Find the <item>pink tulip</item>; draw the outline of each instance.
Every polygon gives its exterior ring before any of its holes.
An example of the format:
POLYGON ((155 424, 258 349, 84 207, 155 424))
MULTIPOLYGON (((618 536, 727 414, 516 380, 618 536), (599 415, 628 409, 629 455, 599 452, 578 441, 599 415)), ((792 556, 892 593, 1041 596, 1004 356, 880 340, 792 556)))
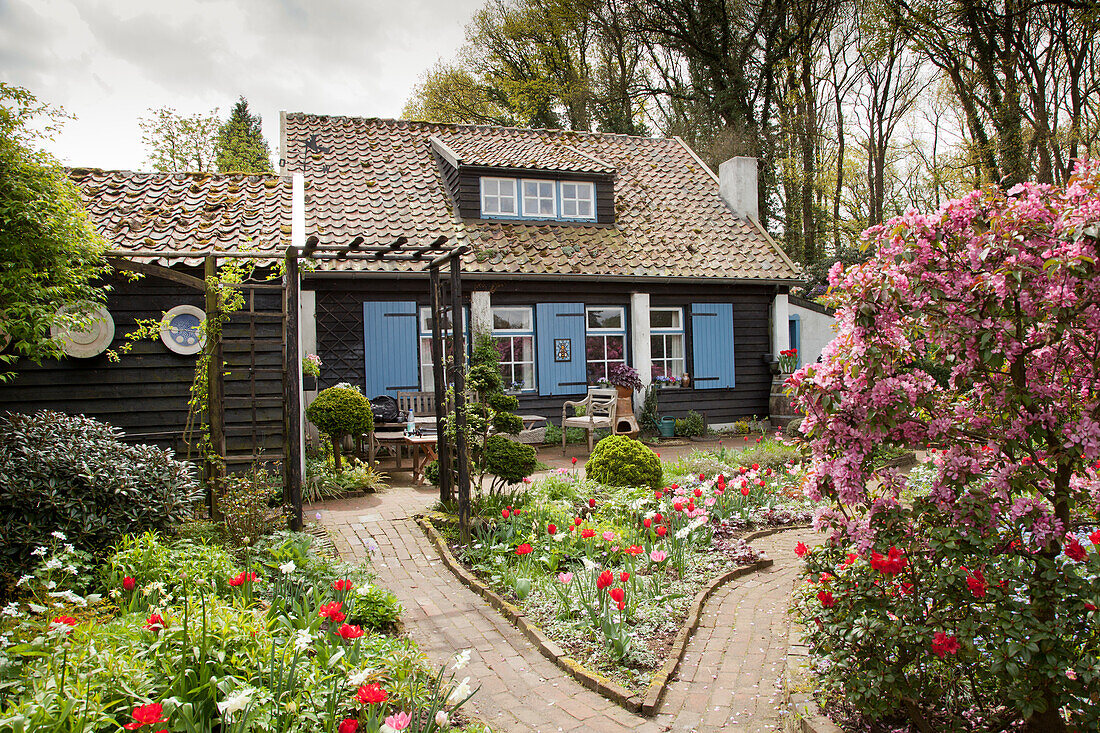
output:
POLYGON ((667 557, 667 552, 660 550, 653 550, 650 554, 650 558, 652 562, 657 563, 663 562, 667 557))
POLYGON ((603 541, 612 542, 615 538, 614 532, 607 531, 602 534, 603 541))
POLYGON ((395 731, 401 731, 408 727, 412 717, 406 712, 400 712, 387 717, 384 722, 384 725, 395 731))
POLYGON ((573 572, 562 572, 558 574, 559 581, 564 585, 569 585, 573 578, 573 572))

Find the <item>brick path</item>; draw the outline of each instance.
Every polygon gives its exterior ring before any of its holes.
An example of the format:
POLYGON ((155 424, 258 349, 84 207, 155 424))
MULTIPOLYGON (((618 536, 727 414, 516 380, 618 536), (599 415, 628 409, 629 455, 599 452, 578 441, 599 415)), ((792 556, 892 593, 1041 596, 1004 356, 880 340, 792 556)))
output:
POLYGON ((544 657, 496 611, 459 582, 447 571, 411 515, 428 507, 436 496, 434 489, 395 488, 381 494, 333 502, 307 509, 307 518, 317 512, 343 557, 358 561, 370 559, 379 582, 396 594, 405 610, 402 618, 410 635, 434 662, 440 663, 461 649, 472 648, 472 659, 465 671, 482 689, 467 705, 470 711, 500 732, 603 731, 730 731, 737 733, 777 730, 779 718, 777 681, 781 679, 788 641, 785 610, 795 571, 793 545, 814 539, 809 532, 789 532, 759 540, 755 545, 776 561, 772 569, 726 586, 709 599, 698 629, 689 644, 677 679, 670 687, 655 719, 637 717, 585 688, 544 657))

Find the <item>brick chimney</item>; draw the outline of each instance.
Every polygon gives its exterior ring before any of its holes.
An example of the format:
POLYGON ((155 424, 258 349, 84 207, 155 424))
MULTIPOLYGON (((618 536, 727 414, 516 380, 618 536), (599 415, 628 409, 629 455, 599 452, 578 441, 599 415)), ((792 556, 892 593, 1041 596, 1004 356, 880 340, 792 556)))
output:
POLYGON ((734 157, 719 165, 720 195, 727 206, 737 217, 759 220, 758 180, 758 170, 757 159, 753 157, 734 157))

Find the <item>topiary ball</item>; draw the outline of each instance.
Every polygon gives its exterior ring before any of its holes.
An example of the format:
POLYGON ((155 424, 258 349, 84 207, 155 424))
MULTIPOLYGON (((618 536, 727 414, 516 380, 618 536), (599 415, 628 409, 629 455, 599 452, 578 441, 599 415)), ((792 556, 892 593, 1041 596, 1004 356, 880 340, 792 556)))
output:
POLYGON ((372 431, 374 426, 374 420, 369 400, 356 390, 342 387, 330 387, 320 392, 306 410, 306 416, 321 432, 333 437, 338 437, 349 434, 355 435, 372 431))
POLYGON ((518 483, 533 473, 537 464, 537 453, 531 446, 513 441, 501 435, 492 435, 487 438, 484 448, 485 464, 489 473, 499 477, 508 484, 518 483))
POLYGON ((604 437, 597 443, 585 467, 586 475, 605 485, 612 486, 647 486, 656 489, 661 486, 663 471, 660 460, 655 453, 642 443, 626 436, 613 436, 604 437))

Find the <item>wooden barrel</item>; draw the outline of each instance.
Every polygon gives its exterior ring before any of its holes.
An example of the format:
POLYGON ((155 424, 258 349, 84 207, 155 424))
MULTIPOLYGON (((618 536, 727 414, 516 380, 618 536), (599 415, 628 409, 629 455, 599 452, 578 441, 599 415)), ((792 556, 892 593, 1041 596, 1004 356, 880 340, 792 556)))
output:
POLYGON ((778 374, 773 377, 769 401, 769 418, 771 426, 775 428, 784 429, 790 422, 804 416, 792 404, 792 398, 787 394, 785 383, 790 374, 778 374))

